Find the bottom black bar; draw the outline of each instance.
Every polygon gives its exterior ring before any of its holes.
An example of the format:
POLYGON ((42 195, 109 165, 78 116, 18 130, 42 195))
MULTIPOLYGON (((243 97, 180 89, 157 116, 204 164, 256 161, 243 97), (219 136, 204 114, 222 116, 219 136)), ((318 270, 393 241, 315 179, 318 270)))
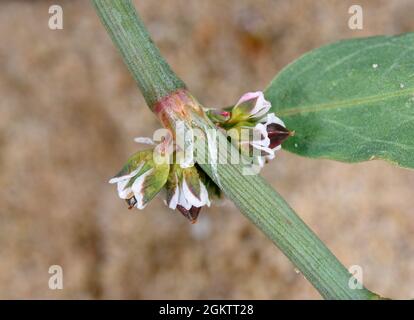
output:
POLYGON ((41 319, 48 318, 58 319, 62 316, 67 317, 92 316, 94 319, 99 316, 113 316, 117 319, 124 314, 133 319, 236 319, 275 319, 287 316, 300 316, 304 314, 306 317, 313 316, 321 317, 326 316, 330 318, 339 316, 352 317, 360 316, 366 313, 371 317, 377 316, 394 316, 407 311, 411 311, 414 305, 413 301, 299 301, 227 300, 175 300, 171 301, 163 300, 120 301, 116 300, 98 301, 70 301, 56 300, 54 301, 0 301, 0 306, 3 314, 11 313, 15 316, 27 312, 32 316, 39 315, 41 319))

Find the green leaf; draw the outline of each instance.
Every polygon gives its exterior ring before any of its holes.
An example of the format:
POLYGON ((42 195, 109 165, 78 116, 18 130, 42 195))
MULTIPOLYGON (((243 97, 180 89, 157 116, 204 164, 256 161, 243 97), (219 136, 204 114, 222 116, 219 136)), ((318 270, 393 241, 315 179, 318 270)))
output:
POLYGON ((414 168, 414 32, 398 36, 383 36, 342 41, 313 50, 286 67, 271 83, 265 92, 265 96, 272 104, 273 111, 284 120, 289 130, 295 130, 296 134, 282 145, 285 149, 303 156, 315 158, 325 158, 348 162, 356 162, 375 159, 383 159, 403 167, 414 168))

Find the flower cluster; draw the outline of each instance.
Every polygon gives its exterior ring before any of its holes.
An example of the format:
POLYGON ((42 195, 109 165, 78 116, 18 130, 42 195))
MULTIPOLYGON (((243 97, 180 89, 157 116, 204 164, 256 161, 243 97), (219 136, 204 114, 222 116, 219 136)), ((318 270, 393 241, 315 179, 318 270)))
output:
POLYGON ((207 111, 208 116, 217 126, 225 131, 232 142, 240 151, 244 155, 252 159, 252 162, 262 168, 266 162, 274 158, 277 150, 281 149, 281 143, 294 133, 288 130, 282 120, 277 117, 274 113, 269 113, 271 106, 270 102, 266 100, 262 92, 250 92, 243 95, 234 107, 227 111, 221 111, 213 109, 207 111))
MULTIPOLYGON (((172 160, 177 159, 180 150, 169 133, 158 145, 150 138, 136 138, 135 142, 150 145, 149 148, 136 153, 129 158, 126 164, 116 176, 110 179, 109 183, 117 185, 119 197, 127 202, 129 209, 134 208, 143 209, 157 194, 164 190, 166 195, 166 204, 169 208, 178 210, 194 224, 202 207, 210 205, 212 196, 220 196, 220 189, 196 164, 192 166, 176 163, 172 160)), ((234 107, 227 111, 212 109, 207 110, 206 114, 220 129, 226 131, 228 137, 235 146, 239 148, 240 152, 249 157, 261 168, 266 161, 274 158, 275 152, 281 148, 281 143, 292 133, 287 130, 283 122, 272 113, 268 113, 271 107, 270 102, 266 101, 262 92, 253 92, 243 95, 234 107)))
POLYGON ((171 164, 171 158, 176 156, 171 139, 164 139, 164 141, 157 145, 149 138, 141 138, 135 138, 135 142, 153 145, 154 147, 137 152, 129 158, 126 164, 116 176, 108 181, 112 184, 117 184, 118 194, 121 199, 125 199, 130 209, 134 207, 138 209, 144 209, 148 202, 163 189, 166 191, 166 203, 170 209, 177 209, 187 218, 192 222, 195 222, 202 207, 206 205, 210 207, 210 199, 209 195, 215 195, 220 196, 218 187, 196 166, 183 168, 178 164, 171 164))

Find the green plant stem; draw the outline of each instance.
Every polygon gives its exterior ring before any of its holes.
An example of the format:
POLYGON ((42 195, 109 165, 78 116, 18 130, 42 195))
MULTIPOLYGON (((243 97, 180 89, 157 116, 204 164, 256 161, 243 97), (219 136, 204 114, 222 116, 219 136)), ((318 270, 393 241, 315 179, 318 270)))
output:
POLYGON ((135 79, 149 107, 152 109, 155 103, 178 89, 186 88, 184 82, 176 76, 168 64, 162 57, 158 49, 153 43, 146 29, 138 15, 131 1, 117 0, 97 0, 92 2, 101 18, 101 19, 113 41, 117 46, 121 53, 128 68, 135 79))
MULTIPOLYGON (((243 175, 243 169, 242 165, 226 164, 201 164, 203 169, 222 189, 229 199, 233 201, 241 211, 247 217, 275 243, 320 293, 325 299, 371 299, 379 297, 366 289, 352 290, 348 285, 351 276, 348 271, 297 215, 276 191, 261 177, 257 175, 243 175)), ((172 71, 150 39, 144 26, 137 14, 134 7, 129 0, 92 0, 99 15, 117 47, 120 49, 126 63, 137 82, 147 102, 151 108, 160 100, 185 86, 172 71)), ((204 118, 195 115, 192 125, 205 129, 214 128, 213 124, 204 118)), ((217 152, 230 152, 231 145, 220 145, 217 152)))

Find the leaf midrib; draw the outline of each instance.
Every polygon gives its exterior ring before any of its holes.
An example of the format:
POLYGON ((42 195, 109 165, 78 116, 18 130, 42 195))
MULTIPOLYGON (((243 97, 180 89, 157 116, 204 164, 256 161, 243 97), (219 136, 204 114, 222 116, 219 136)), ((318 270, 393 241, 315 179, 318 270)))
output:
POLYGON ((371 96, 355 99, 347 100, 343 100, 335 102, 326 103, 320 104, 316 104, 307 106, 295 107, 287 109, 278 110, 277 112, 278 116, 284 117, 291 116, 302 113, 306 113, 317 112, 328 110, 332 110, 340 108, 353 107, 364 104, 370 104, 376 102, 383 101, 392 98, 401 97, 407 95, 414 94, 414 88, 408 88, 406 89, 399 89, 398 91, 390 92, 386 94, 371 96))

